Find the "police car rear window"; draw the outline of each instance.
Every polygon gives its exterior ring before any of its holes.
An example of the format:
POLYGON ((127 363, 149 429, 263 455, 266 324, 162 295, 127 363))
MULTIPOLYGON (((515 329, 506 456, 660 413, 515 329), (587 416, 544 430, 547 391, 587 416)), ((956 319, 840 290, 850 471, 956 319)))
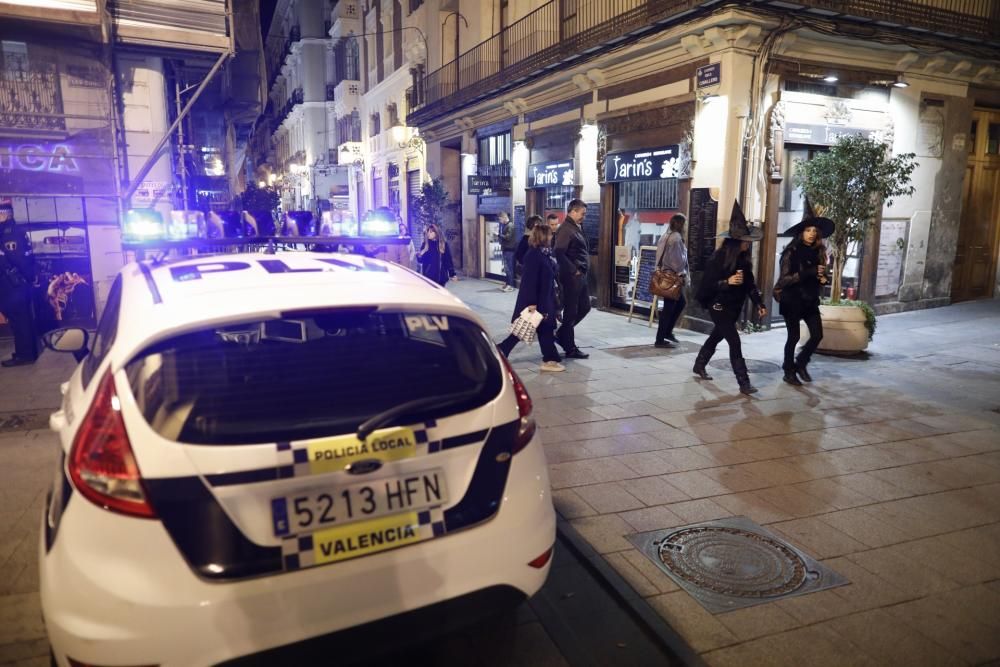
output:
POLYGON ((133 394, 145 419, 161 436, 183 443, 221 445, 297 440, 351 432, 370 417, 407 402, 429 396, 449 397, 446 407, 405 415, 404 424, 473 409, 496 397, 502 386, 502 373, 486 334, 474 323, 459 317, 424 313, 403 313, 363 309, 287 314, 279 319, 256 320, 193 331, 156 344, 136 357, 126 368, 133 394))

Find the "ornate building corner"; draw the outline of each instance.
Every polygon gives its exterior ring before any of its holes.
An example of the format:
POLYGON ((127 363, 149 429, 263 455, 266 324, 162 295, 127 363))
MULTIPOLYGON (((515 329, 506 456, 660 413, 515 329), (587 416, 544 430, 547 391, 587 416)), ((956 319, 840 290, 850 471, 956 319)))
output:
POLYGON ((778 101, 771 108, 766 158, 771 182, 778 182, 782 180, 782 169, 785 117, 785 101, 778 101))

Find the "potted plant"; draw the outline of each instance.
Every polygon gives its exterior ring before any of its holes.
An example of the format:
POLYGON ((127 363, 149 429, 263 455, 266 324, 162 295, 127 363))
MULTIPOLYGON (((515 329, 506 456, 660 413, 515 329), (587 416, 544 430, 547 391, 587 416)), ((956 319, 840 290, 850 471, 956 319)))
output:
POLYGON ((891 147, 886 143, 858 135, 846 135, 839 138, 829 150, 818 154, 808 161, 796 160, 795 185, 801 188, 820 214, 834 221, 834 231, 828 240, 828 249, 833 261, 831 298, 820 308, 824 324, 824 335, 820 350, 844 353, 863 352, 874 333, 875 325, 874 310, 867 304, 841 299, 841 286, 849 244, 863 241, 884 205, 891 205, 894 197, 912 194, 911 175, 917 165, 914 152, 891 156, 891 147))

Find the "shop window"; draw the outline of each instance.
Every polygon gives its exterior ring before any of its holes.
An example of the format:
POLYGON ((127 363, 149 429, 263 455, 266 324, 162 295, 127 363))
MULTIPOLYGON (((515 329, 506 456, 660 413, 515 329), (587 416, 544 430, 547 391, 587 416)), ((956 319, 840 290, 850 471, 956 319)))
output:
POLYGON ((575 186, 555 186, 544 189, 544 208, 547 210, 554 210, 565 211, 567 205, 576 195, 576 191, 575 186))
POLYGON ((663 180, 651 181, 641 181, 623 182, 619 184, 620 207, 629 210, 673 210, 678 208, 678 183, 676 178, 668 178, 663 180))

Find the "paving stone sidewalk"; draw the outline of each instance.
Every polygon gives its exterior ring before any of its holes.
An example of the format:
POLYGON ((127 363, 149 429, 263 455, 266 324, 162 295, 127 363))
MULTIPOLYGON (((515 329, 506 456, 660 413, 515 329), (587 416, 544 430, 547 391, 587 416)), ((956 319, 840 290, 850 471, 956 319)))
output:
MULTIPOLYGON (((882 317, 866 360, 818 356, 811 368, 815 382, 798 389, 781 382, 782 329, 743 336, 744 356, 773 371, 751 376, 761 391, 750 398, 739 395, 732 371, 713 368, 714 382, 696 381, 689 370, 704 336, 681 330, 678 350, 654 350, 653 333, 642 320, 595 311, 577 328, 577 338, 591 359, 567 362, 566 373, 537 373, 538 346, 518 346, 511 359, 532 395, 548 459, 556 508, 607 560, 711 665, 976 665, 1000 661, 1000 304, 989 301, 882 317), (746 516, 773 531, 851 581, 850 585, 716 615, 707 612, 627 541, 626 535, 732 516, 746 516)), ((515 300, 490 283, 465 279, 449 287, 486 319, 497 341, 502 338, 515 300)), ((715 358, 725 360, 729 352, 723 343, 715 358)))
MULTIPOLYGON (((712 665, 976 665, 1000 660, 1000 302, 989 301, 882 317, 867 361, 818 357, 812 367, 815 383, 799 389, 783 384, 778 371, 753 375, 761 393, 743 398, 730 371, 713 368, 714 382, 696 382, 689 371, 702 335, 679 330, 680 350, 651 349, 653 332, 644 322, 594 311, 578 329, 578 339, 592 355, 588 361, 569 361, 566 373, 539 374, 537 346, 519 346, 511 360, 531 391, 550 466, 556 507, 607 560, 712 665), (709 614, 625 540, 629 534, 731 516, 746 516, 784 537, 852 582, 847 586, 718 615, 709 614)), ((47 665, 49 659, 39 612, 36 558, 40 512, 56 449, 56 438, 42 427, 44 414, 59 404, 58 384, 73 370, 70 357, 49 353, 36 366, 0 370, 0 612, 0 664, 47 665)), ((496 339, 502 338, 516 295, 499 293, 496 283, 463 279, 449 287, 485 318, 496 339)), ((745 355, 765 368, 780 363, 783 330, 744 336, 745 355)), ((9 344, 0 340, 0 356, 9 356, 9 344)), ((726 359, 725 344, 716 359, 726 359)))

